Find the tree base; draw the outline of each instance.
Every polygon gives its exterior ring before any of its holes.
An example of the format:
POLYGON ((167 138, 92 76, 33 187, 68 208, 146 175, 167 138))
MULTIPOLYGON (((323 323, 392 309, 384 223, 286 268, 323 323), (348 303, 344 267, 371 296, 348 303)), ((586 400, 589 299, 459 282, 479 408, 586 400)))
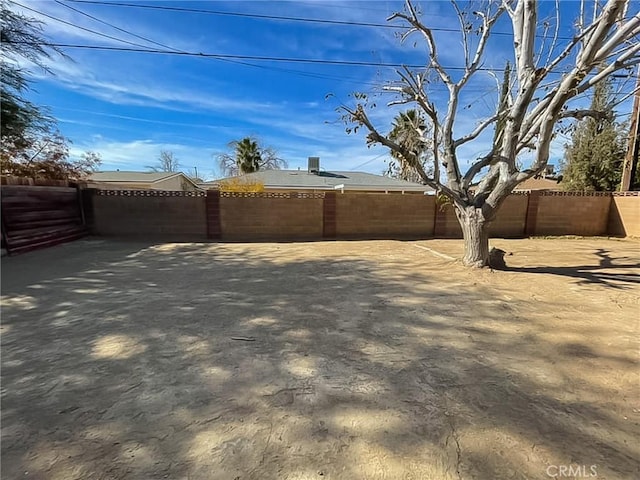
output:
POLYGON ((464 241, 464 250, 463 265, 474 268, 481 268, 489 266, 489 252, 488 231, 481 211, 470 206, 469 209, 464 211, 457 210, 458 219, 462 229, 464 241))

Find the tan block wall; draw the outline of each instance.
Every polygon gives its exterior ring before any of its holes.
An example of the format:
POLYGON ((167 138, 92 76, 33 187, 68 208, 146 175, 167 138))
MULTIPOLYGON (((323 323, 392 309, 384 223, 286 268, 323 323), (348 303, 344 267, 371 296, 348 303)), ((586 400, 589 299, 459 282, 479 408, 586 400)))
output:
POLYGON ((528 195, 511 194, 504 202, 498 212, 495 219, 489 226, 489 235, 492 237, 505 238, 516 238, 524 235, 528 202, 528 195))
POLYGON ((220 201, 220 220, 223 240, 240 240, 281 239, 317 239, 322 237, 323 227, 323 198, 301 198, 245 197, 233 197, 221 196, 220 201))
POLYGON ((603 235, 607 233, 608 220, 611 197, 607 195, 599 195, 595 196, 562 194, 542 194, 539 200, 535 235, 603 235))
POLYGON ((629 236, 640 237, 640 196, 636 195, 634 196, 613 196, 610 207, 608 233, 612 235, 621 236, 629 236))
POLYGON ((93 206, 93 217, 92 234, 110 236, 171 239, 206 239, 206 229, 205 197, 119 196, 112 196, 94 195, 92 200, 93 206))
POLYGON ((336 236, 346 238, 395 238, 410 237, 425 238, 433 236, 433 232, 435 205, 435 197, 419 194, 382 194, 338 193, 336 197, 336 236))
POLYGON ((462 238, 462 230, 456 216, 454 207, 449 203, 442 203, 437 205, 437 214, 434 236, 437 238, 462 238))
MULTIPOLYGON (((498 213, 496 218, 489 226, 490 237, 497 237, 510 238, 523 236, 526 218, 528 199, 527 195, 511 195, 506 199, 498 213)), ((434 236, 437 238, 462 238, 462 230, 455 214, 454 208, 450 203, 438 205, 437 217, 434 236)))
MULTIPOLYGON (((313 194, 306 193, 301 197, 294 193, 221 196, 206 209, 207 197, 168 192, 117 191, 107 195, 87 190, 85 211, 92 233, 99 235, 143 238, 150 237, 172 240, 198 240, 207 238, 207 221, 212 229, 211 238, 227 240, 261 240, 272 239, 293 240, 322 238, 324 230, 328 238, 461 238, 461 230, 451 205, 440 206, 435 219, 435 196, 390 194, 338 193, 329 198, 313 198, 313 194)), ((605 235, 640 236, 640 196, 580 195, 543 193, 530 198, 526 195, 512 195, 506 200, 490 228, 491 237, 520 237, 524 235, 528 201, 532 235, 605 235)))

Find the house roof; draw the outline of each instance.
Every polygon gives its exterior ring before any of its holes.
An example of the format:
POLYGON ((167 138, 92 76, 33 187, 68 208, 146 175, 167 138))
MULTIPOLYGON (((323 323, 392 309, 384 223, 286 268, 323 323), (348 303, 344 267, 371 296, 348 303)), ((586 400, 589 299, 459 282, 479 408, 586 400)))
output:
POLYGON ((527 180, 516 186, 515 191, 534 190, 562 190, 561 186, 558 179, 552 178, 534 178, 527 179, 527 180))
POLYGON ((184 174, 180 172, 145 172, 123 171, 104 171, 102 172, 96 172, 90 175, 89 180, 99 182, 110 182, 125 183, 129 182, 136 183, 153 183, 171 178, 178 175, 184 176, 184 174))
POLYGON ((199 187, 208 188, 215 187, 222 181, 233 179, 238 179, 242 181, 262 183, 267 188, 332 190, 336 189, 355 190, 427 191, 431 188, 421 184, 363 172, 341 171, 321 171, 317 173, 310 173, 304 170, 265 170, 258 172, 201 183, 199 187))

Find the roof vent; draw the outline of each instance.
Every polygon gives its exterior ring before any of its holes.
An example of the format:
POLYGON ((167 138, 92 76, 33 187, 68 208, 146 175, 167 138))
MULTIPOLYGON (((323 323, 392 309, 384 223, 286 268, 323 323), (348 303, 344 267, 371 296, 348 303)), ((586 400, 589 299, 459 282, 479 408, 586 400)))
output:
POLYGON ((554 165, 546 165, 545 167, 544 174, 544 178, 548 177, 549 176, 553 176, 555 172, 554 165))
POLYGON ((320 170, 320 161, 319 157, 308 157, 308 173, 318 174, 320 170))

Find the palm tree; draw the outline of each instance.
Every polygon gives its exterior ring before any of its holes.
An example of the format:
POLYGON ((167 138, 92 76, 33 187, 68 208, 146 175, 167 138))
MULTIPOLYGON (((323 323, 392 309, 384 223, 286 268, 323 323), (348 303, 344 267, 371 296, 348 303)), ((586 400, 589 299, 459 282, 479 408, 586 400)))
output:
POLYGON ((230 176, 252 173, 262 170, 279 169, 287 166, 286 161, 278 157, 276 152, 273 148, 267 147, 261 147, 258 141, 250 137, 246 137, 239 140, 235 140, 227 144, 231 152, 218 155, 218 161, 220 168, 225 175, 230 176))
MULTIPOLYGON (((414 109, 410 109, 405 112, 400 112, 395 118, 393 122, 393 127, 389 135, 389 139, 409 150, 413 152, 420 163, 425 166, 426 160, 424 157, 427 152, 429 145, 423 139, 426 131, 428 127, 423 117, 414 109)), ((386 174, 399 179, 420 182, 420 177, 416 171, 412 159, 406 159, 399 153, 392 151, 391 154, 393 160, 390 161, 386 174)))
POLYGON ((239 174, 243 174, 252 173, 258 171, 262 162, 262 156, 257 142, 248 137, 241 139, 243 140, 231 142, 235 150, 235 160, 239 174))

